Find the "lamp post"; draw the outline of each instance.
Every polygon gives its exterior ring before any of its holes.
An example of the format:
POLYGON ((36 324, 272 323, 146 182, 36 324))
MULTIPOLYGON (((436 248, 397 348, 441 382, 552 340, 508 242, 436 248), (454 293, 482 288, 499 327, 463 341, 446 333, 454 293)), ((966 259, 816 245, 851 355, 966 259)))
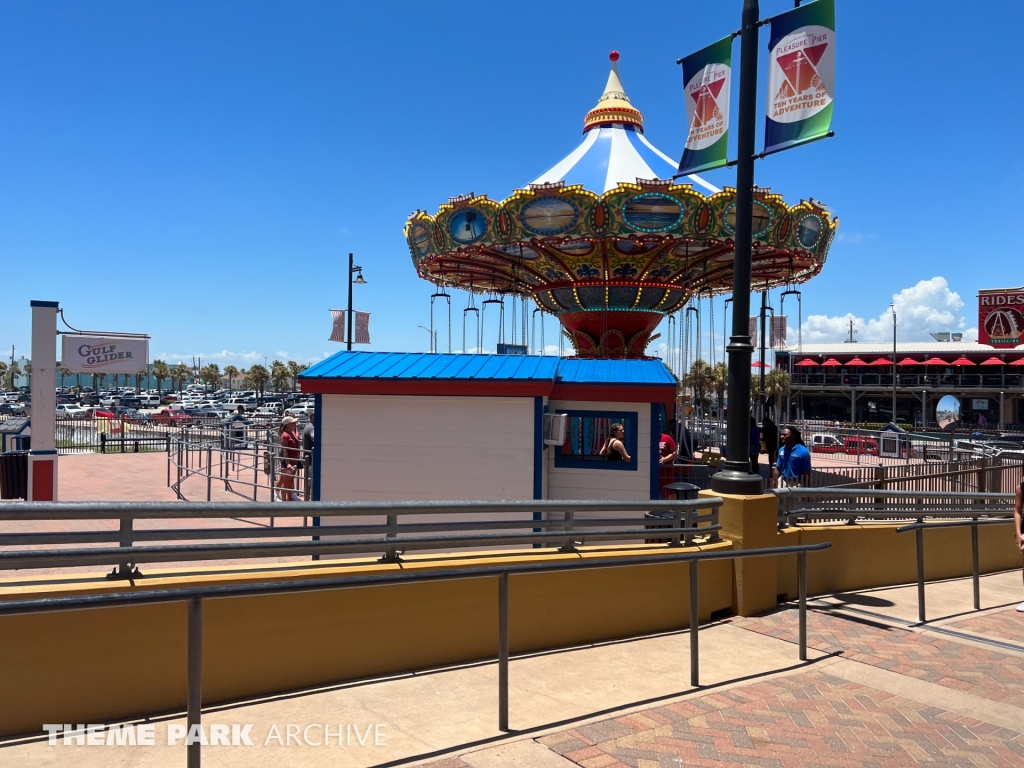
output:
POLYGON ((348 306, 346 318, 347 322, 347 326, 346 341, 347 351, 352 351, 354 322, 353 313, 353 285, 358 284, 363 285, 367 283, 362 274, 361 270, 361 266, 354 265, 353 258, 353 254, 349 252, 348 287, 348 306), (357 276, 353 281, 353 275, 357 276))
POLYGON ((897 380, 897 315, 894 303, 890 303, 890 308, 893 320, 893 374, 892 397, 892 423, 896 425, 896 402, 897 380))
POLYGON ((437 331, 432 331, 428 328, 424 326, 420 325, 417 327, 426 331, 430 336, 430 352, 433 353, 436 351, 436 345, 437 331))
POLYGON ((741 66, 738 126, 733 308, 732 332, 728 346, 728 391, 727 458, 722 464, 723 469, 712 476, 712 490, 718 493, 757 495, 763 492, 762 477, 751 473, 748 456, 750 435, 748 415, 750 404, 752 346, 749 334, 754 166, 759 12, 759 0, 744 0, 741 30, 741 66))

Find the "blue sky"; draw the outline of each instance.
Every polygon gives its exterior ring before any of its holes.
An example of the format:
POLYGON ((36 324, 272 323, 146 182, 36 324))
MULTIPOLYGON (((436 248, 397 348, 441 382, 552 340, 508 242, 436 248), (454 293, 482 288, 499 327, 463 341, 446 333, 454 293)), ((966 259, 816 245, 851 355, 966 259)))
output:
MULTIPOLYGON (((29 349, 29 299, 59 300, 76 327, 151 333, 151 355, 248 364, 277 356, 306 361, 333 352, 328 309, 344 307, 346 253, 354 251, 369 284, 357 288, 357 308, 372 312, 373 349, 426 350, 430 287, 416 278, 401 230, 408 214, 419 207, 433 212, 447 197, 473 191, 501 200, 571 151, 608 75, 608 51, 618 49, 623 86, 645 117, 647 138, 669 155, 679 156, 686 125, 680 73, 674 61, 738 28, 741 2, 521 3, 14 2, 5 1, 0 29, 0 348, 29 349)), ((840 235, 821 274, 804 291, 805 340, 835 338, 847 312, 861 319, 865 341, 895 293, 918 322, 907 325, 907 335, 975 326, 977 288, 1020 285, 1024 164, 1022 153, 1024 59, 1016 36, 1024 30, 1024 2, 997 0, 970 7, 950 0, 929 3, 838 0, 836 137, 759 161, 756 180, 794 202, 813 195, 841 217, 840 235)), ((763 16, 789 9, 790 0, 762 0, 763 16)), ((718 186, 734 183, 732 171, 706 174, 718 186)), ((768 31, 762 29, 761 102, 768 31)))

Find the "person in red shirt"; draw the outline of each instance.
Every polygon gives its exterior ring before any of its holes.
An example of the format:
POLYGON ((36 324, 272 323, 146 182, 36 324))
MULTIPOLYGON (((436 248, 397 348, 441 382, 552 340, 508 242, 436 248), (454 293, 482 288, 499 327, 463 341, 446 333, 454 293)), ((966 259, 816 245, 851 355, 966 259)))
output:
POLYGON ((659 473, 661 489, 674 482, 676 478, 675 473, 674 462, 677 457, 678 449, 676 442, 670 434, 662 433, 659 440, 660 468, 659 473))
POLYGON ((281 469, 278 475, 276 483, 280 500, 285 501, 297 501, 294 491, 295 479, 300 463, 300 441, 297 431, 297 419, 291 416, 285 416, 282 420, 280 428, 281 461, 281 469))

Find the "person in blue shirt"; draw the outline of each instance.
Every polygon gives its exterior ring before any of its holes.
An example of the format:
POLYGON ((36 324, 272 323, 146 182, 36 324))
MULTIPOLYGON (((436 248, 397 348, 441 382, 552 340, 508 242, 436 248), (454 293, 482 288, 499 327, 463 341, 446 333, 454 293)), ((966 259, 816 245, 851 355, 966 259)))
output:
POLYGON ((779 450, 778 458, 773 470, 773 476, 777 486, 783 487, 808 485, 811 468, 811 457, 810 452, 803 443, 799 430, 794 427, 787 426, 782 429, 780 435, 782 445, 779 450))

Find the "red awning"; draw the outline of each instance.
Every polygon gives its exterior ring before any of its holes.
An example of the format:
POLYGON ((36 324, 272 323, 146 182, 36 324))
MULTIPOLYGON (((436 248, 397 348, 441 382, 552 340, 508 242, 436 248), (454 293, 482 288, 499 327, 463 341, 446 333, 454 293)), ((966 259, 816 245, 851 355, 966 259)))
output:
POLYGON ((933 357, 928 359, 923 362, 924 365, 938 365, 947 366, 951 364, 948 362, 936 357, 933 357))
POLYGON ((837 367, 843 365, 839 361, 833 358, 829 358, 821 364, 827 367, 833 366, 837 367))
POLYGON ((983 366, 987 365, 1003 365, 1005 364, 1003 360, 999 358, 995 357, 991 357, 986 360, 978 364, 983 366))
POLYGON ((805 358, 800 361, 794 364, 794 367, 817 367, 819 364, 810 358, 805 358))
POLYGON ((868 364, 859 358, 860 357, 856 357, 845 364, 848 366, 865 366, 868 364))
POLYGON ((1024 366, 1024 358, 1020 358, 1009 363, 1009 365, 1014 366, 1024 366))
MULTIPOLYGON (((762 366, 761 365, 760 361, 756 361, 752 362, 751 367, 755 368, 759 368, 762 366)), ((771 364, 765 363, 765 368, 771 368, 771 364)))
POLYGON ((974 366, 977 364, 964 356, 961 356, 952 362, 952 365, 963 366, 974 366))
POLYGON ((897 363, 898 366, 923 365, 922 361, 915 360, 911 358, 904 358, 897 363))
POLYGON ((870 366, 882 366, 891 367, 893 363, 892 359, 883 358, 879 358, 868 364, 870 366))

